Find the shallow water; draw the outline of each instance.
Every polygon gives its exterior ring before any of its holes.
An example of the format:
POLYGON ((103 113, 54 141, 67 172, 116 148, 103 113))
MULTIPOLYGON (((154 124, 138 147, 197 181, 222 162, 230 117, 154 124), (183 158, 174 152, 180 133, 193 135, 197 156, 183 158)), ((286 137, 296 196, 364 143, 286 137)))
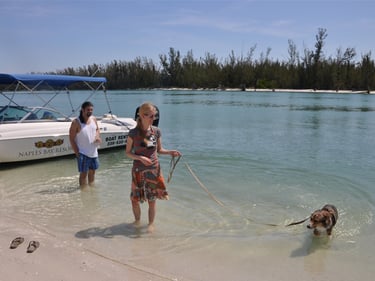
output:
MULTIPOLYGON (((297 273, 305 280, 334 280, 329 277, 334 273, 336 280, 367 280, 375 272, 372 268, 375 241, 373 216, 375 205, 373 144, 375 139, 375 96, 353 94, 171 91, 110 91, 111 111, 120 116, 133 116, 136 107, 144 101, 152 101, 159 107, 161 114, 160 126, 162 130, 164 147, 179 149, 184 156, 175 169, 172 180, 168 187, 171 200, 158 202, 156 223, 157 229, 152 235, 146 232, 147 205, 143 204, 143 226, 138 229, 133 228, 129 192, 131 161, 126 158, 122 149, 101 153, 95 187, 82 190, 77 187, 78 177, 75 160, 71 157, 19 166, 2 166, 0 170, 0 214, 22 219, 74 244, 82 245, 102 255, 151 271, 160 272, 179 280, 253 280, 249 272, 262 276, 263 280, 288 280, 290 271, 297 273), (339 217, 332 239, 314 238, 304 224, 287 228, 283 225, 306 217, 327 203, 337 205, 339 217), (205 191, 186 168, 187 163, 210 194, 205 191), (272 263, 272 269, 264 270, 268 263, 272 263)), ((106 112, 103 96, 92 99, 97 115, 106 112)), ((161 156, 162 169, 167 178, 170 158, 161 156)), ((78 100, 84 94, 77 92, 74 98, 78 100)))

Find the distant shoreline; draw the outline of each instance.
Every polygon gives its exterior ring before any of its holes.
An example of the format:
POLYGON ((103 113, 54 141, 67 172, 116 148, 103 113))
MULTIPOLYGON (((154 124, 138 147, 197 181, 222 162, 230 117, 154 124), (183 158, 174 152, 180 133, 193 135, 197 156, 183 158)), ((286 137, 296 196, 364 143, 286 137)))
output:
MULTIPOLYGON (((238 88, 209 88, 211 89, 205 88, 198 88, 194 89, 190 88, 154 88, 146 90, 153 90, 174 91, 226 91, 231 92, 229 91, 236 92, 279 92, 286 93, 290 92, 301 93, 299 92, 306 93, 313 93, 344 94, 375 94, 375 91, 368 91, 360 90, 356 91, 352 90, 325 90, 303 89, 261 89, 247 88, 243 90, 244 89, 238 88)), ((140 90, 144 90, 146 89, 138 89, 140 90)))

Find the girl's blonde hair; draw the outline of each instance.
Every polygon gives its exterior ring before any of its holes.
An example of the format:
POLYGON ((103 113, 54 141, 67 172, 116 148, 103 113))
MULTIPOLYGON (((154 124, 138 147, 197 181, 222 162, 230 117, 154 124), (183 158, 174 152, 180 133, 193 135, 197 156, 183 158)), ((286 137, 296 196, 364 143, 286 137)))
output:
POLYGON ((144 135, 148 132, 146 131, 144 131, 142 127, 142 122, 140 116, 142 114, 154 114, 156 113, 156 109, 154 105, 150 102, 145 102, 140 106, 137 119, 137 127, 143 136, 144 135))

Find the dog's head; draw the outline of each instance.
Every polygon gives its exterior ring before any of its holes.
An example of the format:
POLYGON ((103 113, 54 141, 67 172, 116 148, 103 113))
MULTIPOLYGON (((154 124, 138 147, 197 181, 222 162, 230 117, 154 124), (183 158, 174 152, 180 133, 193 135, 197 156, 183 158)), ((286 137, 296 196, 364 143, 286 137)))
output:
POLYGON ((312 229, 326 229, 332 226, 332 220, 330 212, 329 212, 325 210, 317 210, 311 214, 309 223, 307 226, 307 228, 312 229))

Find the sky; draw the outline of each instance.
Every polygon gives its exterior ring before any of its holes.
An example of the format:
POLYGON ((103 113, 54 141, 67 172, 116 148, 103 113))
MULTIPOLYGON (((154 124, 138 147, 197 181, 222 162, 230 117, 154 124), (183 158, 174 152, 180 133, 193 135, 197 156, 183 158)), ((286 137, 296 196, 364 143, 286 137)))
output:
POLYGON ((137 58, 153 59, 154 63, 159 64, 159 54, 168 55, 170 47, 180 52, 183 58, 191 50, 195 59, 204 58, 207 54, 214 55, 221 61, 227 60, 232 52, 238 57, 245 56, 255 47, 253 58, 258 59, 270 49, 269 58, 273 60, 288 61, 288 39, 293 41, 301 57, 306 49, 313 50, 319 28, 327 29, 327 36, 323 50, 325 57, 335 57, 338 49, 355 48, 357 55, 355 60, 360 61, 361 56, 370 53, 374 59, 375 54, 375 0, 293 0, 289 1, 277 0, 105 0, 0 0, 0 73, 54 72, 70 67, 76 68, 96 64, 106 65, 114 61, 132 61, 137 58))

